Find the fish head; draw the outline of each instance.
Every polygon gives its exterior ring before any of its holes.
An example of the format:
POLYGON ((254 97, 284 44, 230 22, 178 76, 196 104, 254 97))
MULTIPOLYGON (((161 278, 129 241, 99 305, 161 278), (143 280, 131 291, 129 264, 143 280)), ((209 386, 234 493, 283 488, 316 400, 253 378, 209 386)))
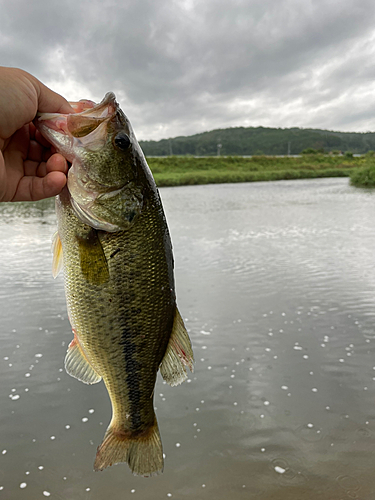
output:
POLYGON ((143 204, 142 173, 148 168, 129 121, 119 106, 113 93, 108 93, 99 104, 87 100, 71 103, 76 113, 69 114, 51 113, 40 113, 34 122, 41 134, 73 165, 69 168, 67 187, 70 194, 70 201, 78 219, 96 229, 112 232, 127 229, 140 212, 143 204))

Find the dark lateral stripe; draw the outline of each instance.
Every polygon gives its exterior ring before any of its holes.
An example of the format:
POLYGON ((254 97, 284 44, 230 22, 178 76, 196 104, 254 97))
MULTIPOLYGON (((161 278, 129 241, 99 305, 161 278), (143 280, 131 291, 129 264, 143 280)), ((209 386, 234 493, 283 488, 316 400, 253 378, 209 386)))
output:
POLYGON ((112 253, 111 252, 110 258, 113 258, 116 254, 120 252, 120 248, 115 249, 112 253))
POLYGON ((136 346, 134 342, 132 342, 132 333, 124 329, 122 336, 123 342, 122 342, 127 374, 126 379, 130 408, 130 426, 133 431, 142 429, 141 402, 141 382, 140 378, 141 374, 141 368, 139 363, 136 358, 136 346))

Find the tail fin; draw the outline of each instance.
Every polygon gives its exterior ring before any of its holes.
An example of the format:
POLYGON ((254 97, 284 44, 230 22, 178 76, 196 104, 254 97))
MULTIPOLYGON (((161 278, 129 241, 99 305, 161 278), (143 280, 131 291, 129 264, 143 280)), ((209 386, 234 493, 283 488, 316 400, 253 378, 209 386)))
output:
POLYGON ((134 435, 130 433, 116 430, 114 425, 111 423, 107 430, 102 443, 98 448, 94 466, 95 471, 102 470, 111 465, 122 462, 127 462, 133 474, 143 476, 152 476, 162 472, 164 463, 162 445, 156 417, 154 424, 142 434, 134 435))

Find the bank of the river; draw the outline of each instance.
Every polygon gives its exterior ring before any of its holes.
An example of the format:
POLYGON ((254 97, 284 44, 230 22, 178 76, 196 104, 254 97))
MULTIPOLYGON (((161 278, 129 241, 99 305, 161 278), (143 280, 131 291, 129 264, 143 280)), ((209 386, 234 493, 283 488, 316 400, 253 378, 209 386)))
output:
POLYGON ((187 156, 149 157, 148 162, 158 186, 167 186, 221 183, 246 182, 327 177, 347 177, 359 169, 375 165, 374 157, 356 157, 313 155, 304 155, 300 157, 271 157, 261 156, 248 158, 240 157, 193 157, 187 156))
POLYGON ((375 188, 375 162, 367 164, 358 169, 353 170, 350 175, 351 179, 351 184, 357 187, 371 188, 375 188))

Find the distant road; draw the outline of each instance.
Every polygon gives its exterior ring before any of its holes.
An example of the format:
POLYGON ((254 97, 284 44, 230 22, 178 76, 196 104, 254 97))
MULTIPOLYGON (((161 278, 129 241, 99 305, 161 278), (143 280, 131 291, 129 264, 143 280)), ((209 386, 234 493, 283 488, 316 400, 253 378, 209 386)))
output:
MULTIPOLYGON (((249 158, 262 156, 268 158, 299 158, 305 155, 233 155, 227 156, 223 155, 217 156, 212 155, 208 156, 203 156, 181 155, 162 155, 158 156, 154 155, 145 155, 149 158, 168 158, 172 156, 180 157, 185 158, 183 157, 200 158, 226 158, 230 157, 249 158)), ((333 156, 338 157, 343 157, 346 156, 342 154, 340 155, 332 155, 326 154, 322 156, 329 157, 333 156)), ((366 155, 358 154, 353 154, 353 157, 360 157, 366 155)), ((304 156, 309 156, 308 154, 304 156)))

